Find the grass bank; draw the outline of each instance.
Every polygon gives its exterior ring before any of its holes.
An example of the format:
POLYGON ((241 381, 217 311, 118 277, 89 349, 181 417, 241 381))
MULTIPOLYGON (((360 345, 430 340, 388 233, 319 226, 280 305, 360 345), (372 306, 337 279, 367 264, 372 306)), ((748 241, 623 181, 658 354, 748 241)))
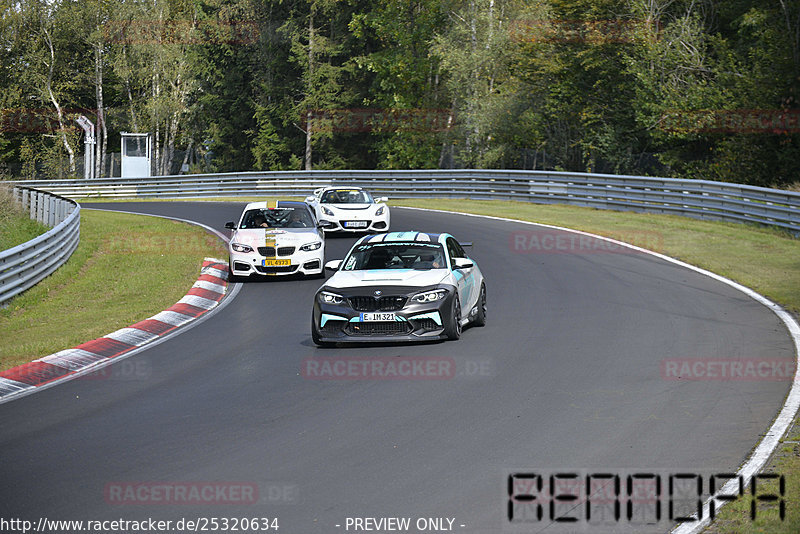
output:
POLYGON ((47 226, 31 219, 26 211, 13 199, 10 186, 0 184, 0 252, 28 241, 50 230, 47 226))
POLYGON ((204 256, 227 258, 227 249, 216 237, 195 226, 153 217, 81 210, 81 242, 68 262, 52 275, 12 301, 0 314, 0 369, 6 369, 107 334, 155 314, 172 305, 185 295, 197 278, 204 256))

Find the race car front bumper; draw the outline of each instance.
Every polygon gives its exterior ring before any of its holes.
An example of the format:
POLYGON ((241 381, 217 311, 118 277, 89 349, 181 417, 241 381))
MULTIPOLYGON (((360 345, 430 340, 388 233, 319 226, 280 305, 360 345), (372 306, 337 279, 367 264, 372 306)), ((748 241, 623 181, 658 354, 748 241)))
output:
POLYGON ((322 342, 398 342, 446 339, 445 326, 450 323, 455 288, 448 286, 442 286, 435 288, 413 288, 371 287, 353 288, 345 290, 324 288, 321 290, 343 296, 343 301, 337 305, 321 301, 319 294, 315 296, 312 324, 317 338, 322 342), (447 287, 448 292, 445 298, 433 302, 421 303, 411 301, 411 297, 421 292, 447 287), (382 291, 380 298, 384 302, 402 298, 402 305, 392 306, 369 305, 370 299, 378 300, 374 295, 374 291, 382 291), (374 320, 373 314, 391 314, 391 320, 374 320))
POLYGON ((324 216, 320 222, 325 224, 324 230, 326 233, 333 232, 345 232, 349 233, 364 232, 380 233, 388 231, 390 223, 388 213, 380 216, 369 218, 361 218, 355 217, 349 218, 345 215, 337 216, 324 216))
POLYGON ((297 249, 292 255, 286 256, 268 257, 260 255, 257 251, 246 253, 237 252, 229 248, 231 273, 235 276, 243 277, 252 276, 284 276, 296 274, 309 275, 319 275, 323 273, 324 265, 324 244, 320 249, 308 252, 297 249), (274 263, 278 263, 281 265, 265 265, 265 260, 274 263))

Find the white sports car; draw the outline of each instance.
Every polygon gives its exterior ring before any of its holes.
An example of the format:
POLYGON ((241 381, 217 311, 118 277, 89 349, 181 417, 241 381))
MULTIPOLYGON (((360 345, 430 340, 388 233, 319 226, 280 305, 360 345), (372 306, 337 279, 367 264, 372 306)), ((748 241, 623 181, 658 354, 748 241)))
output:
POLYGON ((323 231, 319 226, 312 212, 305 203, 293 201, 278 201, 276 207, 270 208, 265 201, 247 204, 238 222, 227 222, 224 227, 234 230, 229 243, 230 271, 233 277, 248 277, 252 275, 283 275, 298 274, 322 276, 323 270, 325 243, 323 231))
POLYGON ((458 339, 465 325, 483 326, 486 322, 486 284, 478 265, 470 258, 452 235, 410 231, 365 236, 358 240, 344 259, 327 262, 326 268, 336 271, 318 291, 314 298, 311 329, 313 341, 319 345, 341 342, 383 342, 458 339))
POLYGON ((390 225, 390 217, 389 208, 386 204, 388 198, 382 197, 375 199, 366 191, 358 187, 328 187, 315 190, 313 196, 306 197, 306 202, 314 211, 318 219, 323 224, 325 232, 387 232, 390 225))

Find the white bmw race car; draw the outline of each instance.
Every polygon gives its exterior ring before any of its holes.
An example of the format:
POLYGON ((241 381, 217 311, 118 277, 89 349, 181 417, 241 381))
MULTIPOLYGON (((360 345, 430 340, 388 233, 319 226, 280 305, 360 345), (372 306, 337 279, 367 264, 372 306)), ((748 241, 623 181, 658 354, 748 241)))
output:
POLYGON ((386 204, 388 198, 382 197, 375 199, 366 191, 358 187, 328 187, 315 190, 313 195, 306 198, 306 202, 312 209, 326 232, 387 232, 390 225, 390 217, 389 208, 386 204))
POLYGON ((323 232, 309 207, 304 202, 290 201, 278 201, 276 207, 270 208, 265 201, 247 204, 238 222, 227 222, 224 227, 234 230, 229 243, 230 271, 233 277, 248 277, 252 275, 285 275, 298 274, 322 276, 323 270, 325 245, 323 232))

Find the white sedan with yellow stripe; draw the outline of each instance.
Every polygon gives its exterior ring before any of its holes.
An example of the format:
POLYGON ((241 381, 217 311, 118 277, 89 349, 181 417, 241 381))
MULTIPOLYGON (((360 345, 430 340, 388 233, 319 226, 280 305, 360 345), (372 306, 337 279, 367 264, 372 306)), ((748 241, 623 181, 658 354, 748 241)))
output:
POLYGON ((267 276, 300 274, 312 276, 323 276, 324 252, 325 247, 324 234, 313 213, 305 203, 292 201, 278 201, 275 207, 269 207, 266 201, 247 204, 238 222, 227 222, 225 227, 234 231, 229 243, 230 271, 233 277, 267 276))

